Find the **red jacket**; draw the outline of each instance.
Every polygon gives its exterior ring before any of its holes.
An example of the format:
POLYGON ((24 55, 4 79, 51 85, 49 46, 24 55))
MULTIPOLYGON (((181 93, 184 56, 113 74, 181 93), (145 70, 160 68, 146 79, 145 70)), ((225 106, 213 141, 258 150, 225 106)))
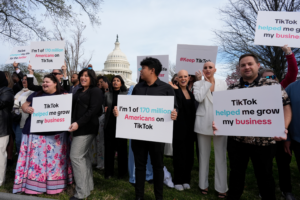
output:
POLYGON ((298 71, 298 69, 297 62, 293 53, 290 55, 286 55, 287 60, 288 64, 288 69, 287 73, 285 77, 280 83, 284 89, 285 88, 286 88, 289 84, 294 82, 294 80, 295 82, 297 77, 298 71))

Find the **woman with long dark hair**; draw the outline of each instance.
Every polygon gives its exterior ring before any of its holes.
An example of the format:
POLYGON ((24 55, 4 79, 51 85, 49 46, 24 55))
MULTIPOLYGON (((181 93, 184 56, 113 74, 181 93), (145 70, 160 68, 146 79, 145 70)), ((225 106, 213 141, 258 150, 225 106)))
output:
POLYGON ((89 150, 93 140, 98 132, 99 124, 98 118, 101 114, 101 108, 103 100, 103 94, 101 90, 97 87, 97 82, 95 72, 91 69, 86 68, 81 70, 79 74, 79 80, 82 87, 75 93, 73 97, 72 112, 72 123, 68 131, 72 132, 73 139, 72 140, 70 157, 71 159, 76 185, 75 192, 74 196, 70 198, 70 200, 83 199, 88 197, 90 193, 94 188, 92 166, 91 160, 89 156, 89 150))
POLYGON ((51 132, 31 133, 30 129, 31 123, 31 116, 34 112, 33 98, 36 98, 48 96, 58 95, 62 94, 60 90, 60 85, 56 77, 52 74, 49 74, 44 77, 41 91, 32 93, 27 99, 25 103, 22 106, 22 111, 29 114, 22 131, 22 140, 17 164, 13 189, 13 193, 24 192, 28 194, 40 194, 45 192, 48 194, 56 194, 63 191, 67 188, 67 184, 72 184, 72 169, 70 164, 68 143, 69 143, 68 132, 51 132))
POLYGON ((117 75, 113 77, 111 87, 108 93, 105 94, 105 100, 104 105, 106 114, 105 115, 105 123, 104 127, 105 139, 105 178, 108 179, 114 175, 114 164, 115 150, 118 154, 118 178, 124 177, 128 172, 127 148, 127 139, 116 138, 116 118, 113 113, 114 106, 117 106, 118 95, 127 95, 127 89, 125 85, 124 81, 121 76, 117 75))

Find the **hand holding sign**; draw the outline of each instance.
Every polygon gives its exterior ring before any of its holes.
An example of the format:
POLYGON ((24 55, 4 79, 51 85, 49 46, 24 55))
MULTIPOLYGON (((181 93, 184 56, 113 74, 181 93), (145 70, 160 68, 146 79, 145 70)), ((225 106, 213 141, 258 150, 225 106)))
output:
POLYGON ((285 134, 285 136, 283 137, 274 137, 275 142, 276 141, 280 141, 288 139, 287 138, 288 131, 286 128, 284 132, 285 134))
POLYGON ((117 108, 117 106, 115 106, 113 110, 113 113, 115 117, 118 117, 119 116, 119 112, 117 108))
POLYGON ((32 69, 32 67, 29 63, 27 70, 28 68, 29 74, 33 75, 34 73, 32 69))
POLYGON ((287 46, 289 45, 284 45, 282 48, 282 50, 286 53, 284 54, 288 55, 292 53, 292 51, 290 47, 287 46))
POLYGON ((216 126, 214 121, 212 122, 213 134, 216 135, 216 131, 218 130, 216 126))
POLYGON ((14 60, 13 66, 16 70, 18 67, 18 62, 17 64, 14 60))
POLYGON ((171 113, 171 118, 172 120, 176 120, 177 118, 177 112, 175 108, 171 113))
POLYGON ((79 127, 77 122, 75 122, 71 124, 69 128, 69 132, 73 132, 77 130, 79 127))

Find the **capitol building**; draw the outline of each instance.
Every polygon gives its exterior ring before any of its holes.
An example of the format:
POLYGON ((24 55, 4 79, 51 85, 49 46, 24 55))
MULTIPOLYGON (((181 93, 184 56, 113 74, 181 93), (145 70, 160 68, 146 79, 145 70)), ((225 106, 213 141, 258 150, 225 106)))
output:
POLYGON ((121 51, 120 46, 120 44, 118 40, 118 35, 115 43, 115 47, 113 51, 109 54, 108 55, 106 60, 104 64, 104 69, 101 71, 96 71, 97 76, 98 75, 102 74, 101 75, 109 74, 120 75, 123 79, 125 83, 125 84, 128 88, 132 85, 135 85, 136 83, 132 81, 132 72, 130 69, 130 65, 125 54, 121 51))

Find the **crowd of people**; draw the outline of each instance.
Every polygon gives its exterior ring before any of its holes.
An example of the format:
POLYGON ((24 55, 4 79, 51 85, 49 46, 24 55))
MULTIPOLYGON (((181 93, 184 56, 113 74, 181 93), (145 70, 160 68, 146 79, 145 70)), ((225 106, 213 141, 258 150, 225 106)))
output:
POLYGON ((286 75, 280 83, 272 70, 268 69, 260 70, 260 64, 257 57, 252 54, 242 55, 239 60, 239 69, 241 77, 237 82, 228 86, 224 80, 219 80, 214 77, 216 70, 215 64, 211 62, 206 62, 203 67, 203 71, 199 71, 192 75, 185 70, 180 70, 169 83, 162 82, 158 77, 162 69, 160 61, 151 57, 147 57, 140 63, 141 67, 140 75, 138 84, 127 88, 121 76, 115 75, 110 82, 105 76, 97 76, 91 65, 71 75, 71 86, 65 65, 44 76, 42 86, 38 85, 31 66, 27 66, 30 74, 24 75, 18 67, 18 63, 14 63, 15 72, 11 75, 7 72, 0 71, 0 186, 5 182, 6 166, 13 163, 13 148, 15 143, 18 160, 16 166, 13 193, 23 192, 29 194, 56 194, 66 190, 68 184, 75 183, 75 193, 69 200, 84 199, 88 197, 94 189, 93 172, 93 165, 104 172, 105 179, 109 179, 114 176, 114 160, 117 155, 117 179, 123 179, 129 175, 129 182, 134 186, 136 200, 144 200, 144 193, 145 181, 154 184, 154 193, 157 200, 163 199, 163 183, 179 191, 190 190, 191 174, 194 163, 195 146, 199 165, 199 187, 201 195, 208 195, 209 179, 210 157, 213 139, 213 145, 215 157, 215 176, 214 187, 217 194, 216 198, 235 200, 241 199, 245 184, 246 170, 251 159, 260 195, 263 200, 276 200, 275 183, 273 175, 273 159, 276 158, 278 169, 280 190, 285 199, 293 200, 290 165, 293 151, 300 171, 300 127, 298 123, 300 116, 300 82, 296 80, 298 69, 297 63, 294 55, 288 46, 281 47, 286 55, 288 67, 286 75), (267 86, 281 84, 286 137, 273 137, 218 136, 213 117, 213 92, 219 91, 267 86), (127 139, 116 138, 116 123, 119 115, 117 104, 119 95, 139 95, 174 96, 174 109, 171 113, 171 118, 174 122, 172 145, 165 147, 164 143, 137 140, 129 140, 129 150, 127 139), (34 112, 33 98, 72 93, 72 122, 68 131, 30 133, 31 116, 34 112), (167 148, 172 154, 174 171, 172 184, 165 180, 170 180, 170 174, 164 165, 164 155, 167 148), (229 165, 227 166, 227 154, 228 153, 229 165), (227 179, 227 167, 230 173, 227 179))

